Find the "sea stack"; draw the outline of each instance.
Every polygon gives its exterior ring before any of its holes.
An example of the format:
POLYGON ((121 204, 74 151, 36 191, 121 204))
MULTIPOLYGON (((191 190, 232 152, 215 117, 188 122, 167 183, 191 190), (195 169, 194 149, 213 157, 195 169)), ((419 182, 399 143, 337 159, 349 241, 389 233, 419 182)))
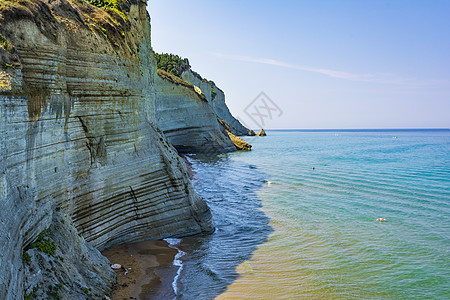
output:
POLYGON ((267 135, 264 130, 265 129, 261 129, 256 135, 257 136, 266 136, 267 135))

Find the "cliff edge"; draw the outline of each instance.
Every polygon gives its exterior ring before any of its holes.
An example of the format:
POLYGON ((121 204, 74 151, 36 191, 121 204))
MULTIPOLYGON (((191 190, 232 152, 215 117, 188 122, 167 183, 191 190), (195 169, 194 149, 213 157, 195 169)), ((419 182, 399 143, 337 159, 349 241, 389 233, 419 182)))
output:
POLYGON ((82 299, 101 299, 113 289, 114 277, 107 260, 97 252, 115 244, 151 239, 185 236, 213 232, 214 226, 209 208, 193 189, 184 163, 177 152, 215 152, 236 150, 227 133, 217 121, 216 114, 209 103, 185 87, 170 82, 158 75, 150 38, 150 19, 146 10, 146 3, 141 1, 92 1, 96 6, 87 1, 66 0, 4 1, 0 1, 0 240, 0 299, 18 299, 24 297, 82 299))

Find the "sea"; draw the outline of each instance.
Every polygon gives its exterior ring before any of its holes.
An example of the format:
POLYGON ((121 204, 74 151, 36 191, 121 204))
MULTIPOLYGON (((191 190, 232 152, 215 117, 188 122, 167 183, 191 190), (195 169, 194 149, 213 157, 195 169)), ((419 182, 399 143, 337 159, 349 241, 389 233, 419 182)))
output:
POLYGON ((252 151, 215 155, 188 155, 194 175, 193 183, 196 190, 207 202, 212 211, 216 227, 215 234, 178 240, 171 245, 179 250, 175 265, 178 270, 173 286, 178 299, 450 299, 450 130, 305 130, 267 131, 267 137, 245 137, 253 146, 252 151))

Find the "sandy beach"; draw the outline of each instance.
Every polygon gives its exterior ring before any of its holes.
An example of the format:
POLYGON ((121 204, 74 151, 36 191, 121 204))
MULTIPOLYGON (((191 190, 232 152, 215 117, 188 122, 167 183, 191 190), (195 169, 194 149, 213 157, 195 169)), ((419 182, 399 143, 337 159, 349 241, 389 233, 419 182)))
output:
POLYGON ((125 267, 128 272, 126 275, 123 269, 115 270, 117 277, 117 287, 112 296, 112 300, 136 299, 171 298, 175 296, 173 292, 172 285, 173 279, 178 268, 172 265, 174 258, 177 253, 177 250, 170 248, 168 243, 164 241, 146 241, 137 243, 114 246, 101 253, 108 258, 112 264, 119 264, 125 267))

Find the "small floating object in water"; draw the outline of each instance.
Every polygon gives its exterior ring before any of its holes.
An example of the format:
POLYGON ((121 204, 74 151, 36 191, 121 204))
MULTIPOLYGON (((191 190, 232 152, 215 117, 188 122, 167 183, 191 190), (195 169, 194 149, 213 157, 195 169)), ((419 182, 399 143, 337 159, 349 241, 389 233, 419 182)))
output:
POLYGON ((123 267, 119 264, 111 264, 111 268, 114 269, 120 269, 123 267))
POLYGON ((382 222, 387 220, 383 218, 378 218, 374 220, 377 221, 382 222))

